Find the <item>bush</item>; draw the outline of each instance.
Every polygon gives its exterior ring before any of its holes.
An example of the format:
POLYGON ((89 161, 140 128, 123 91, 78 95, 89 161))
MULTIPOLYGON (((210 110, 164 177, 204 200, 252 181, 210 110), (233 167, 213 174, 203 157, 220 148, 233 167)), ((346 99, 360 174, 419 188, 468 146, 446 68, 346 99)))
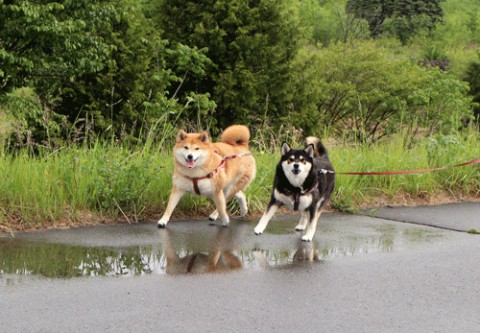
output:
POLYGON ((466 78, 467 82, 469 83, 470 93, 473 97, 475 104, 473 109, 474 117, 478 125, 480 125, 480 67, 480 62, 474 62, 470 64, 470 65, 467 71, 466 78))
POLYGON ((302 88, 295 101, 292 119, 296 126, 304 128, 308 134, 320 128, 331 127, 335 135, 354 138, 363 142, 373 142, 390 133, 397 132, 400 125, 429 127, 432 132, 460 128, 462 119, 468 116, 471 102, 466 85, 450 75, 435 68, 425 69, 412 62, 408 57, 394 54, 372 42, 366 42, 359 45, 336 44, 330 47, 302 52, 297 60, 297 85, 302 88))
POLYGON ((0 99, 0 102, 3 106, 3 117, 1 117, 2 129, 0 129, 0 142, 9 146, 29 146, 33 147, 39 145, 52 146, 56 144, 56 138, 60 137, 61 125, 63 122, 63 118, 43 106, 37 94, 31 88, 18 88, 7 94, 0 99))

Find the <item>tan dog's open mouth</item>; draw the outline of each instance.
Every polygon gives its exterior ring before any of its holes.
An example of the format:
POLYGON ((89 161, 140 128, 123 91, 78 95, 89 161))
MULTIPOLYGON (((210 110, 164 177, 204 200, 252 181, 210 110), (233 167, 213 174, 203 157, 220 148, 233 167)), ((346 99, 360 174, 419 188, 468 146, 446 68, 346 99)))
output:
POLYGON ((195 160, 193 159, 189 160, 188 158, 186 161, 186 166, 189 168, 194 168, 196 163, 196 158, 195 160))

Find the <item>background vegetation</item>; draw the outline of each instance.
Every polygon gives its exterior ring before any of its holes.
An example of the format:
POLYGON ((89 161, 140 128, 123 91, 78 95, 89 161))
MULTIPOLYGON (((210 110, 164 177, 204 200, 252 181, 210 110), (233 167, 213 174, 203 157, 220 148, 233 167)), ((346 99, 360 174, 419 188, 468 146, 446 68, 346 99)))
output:
MULTIPOLYGON (((2 176, 0 187, 0 226, 4 229, 77 221, 119 218, 137 220, 162 212, 170 189, 171 162, 169 153, 177 127, 193 131, 207 129, 216 137, 224 127, 236 122, 249 125, 253 135, 252 145, 257 157, 259 176, 249 191, 252 210, 259 213, 267 200, 278 146, 283 140, 300 145, 303 137, 312 134, 325 138, 338 171, 366 169, 407 169, 453 164, 478 157, 480 82, 480 6, 476 0, 427 1, 423 0, 388 1, 368 0, 233 0, 229 1, 121 0, 32 1, 0 0, 0 169, 2 176)), ((387 203, 403 199, 433 198, 441 193, 451 198, 478 197, 480 186, 478 166, 418 176, 369 178, 340 176, 333 206, 347 211, 363 204, 387 203)), ((210 209, 205 199, 191 198, 183 203, 185 212, 200 212, 200 207, 210 209)))

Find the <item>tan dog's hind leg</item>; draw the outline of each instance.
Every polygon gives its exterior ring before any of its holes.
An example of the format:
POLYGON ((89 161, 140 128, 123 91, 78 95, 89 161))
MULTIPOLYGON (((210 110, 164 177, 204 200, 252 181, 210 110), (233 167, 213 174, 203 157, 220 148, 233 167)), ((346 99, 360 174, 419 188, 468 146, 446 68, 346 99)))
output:
POLYGON ((241 217, 245 217, 247 215, 248 211, 247 202, 245 194, 241 191, 238 191, 235 195, 235 197, 239 204, 240 208, 240 213, 241 217))
MULTIPOLYGON (((226 204, 228 202, 233 198, 231 187, 228 189, 224 189, 224 194, 226 204)), ((218 208, 217 206, 217 209, 210 214, 209 216, 209 220, 212 221, 216 221, 219 215, 218 208)))
MULTIPOLYGON (((245 194, 242 191, 238 191, 237 193, 233 195, 229 194, 223 194, 226 198, 226 202, 227 202, 233 197, 235 197, 239 204, 240 208, 240 215, 243 217, 247 216, 248 210, 247 202, 245 194)), ((214 221, 218 218, 219 214, 218 209, 217 209, 209 215, 209 220, 214 221)))
POLYGON ((164 214, 157 224, 159 228, 161 228, 165 227, 169 220, 174 210, 178 203, 185 193, 185 191, 178 189, 174 187, 171 194, 165 211, 164 214))
POLYGON ((243 218, 244 217, 248 214, 248 209, 246 197, 243 191, 246 187, 248 187, 253 179, 252 177, 243 176, 233 187, 229 194, 226 194, 227 200, 228 201, 233 197, 235 197, 240 207, 240 214, 243 218))
POLYGON ((226 209, 226 199, 224 194, 222 190, 221 190, 217 192, 213 198, 214 201, 218 212, 218 214, 222 221, 222 225, 224 226, 228 226, 230 222, 226 209))
POLYGON ((212 212, 209 216, 209 218, 211 221, 215 221, 218 217, 218 211, 216 208, 216 210, 212 212))

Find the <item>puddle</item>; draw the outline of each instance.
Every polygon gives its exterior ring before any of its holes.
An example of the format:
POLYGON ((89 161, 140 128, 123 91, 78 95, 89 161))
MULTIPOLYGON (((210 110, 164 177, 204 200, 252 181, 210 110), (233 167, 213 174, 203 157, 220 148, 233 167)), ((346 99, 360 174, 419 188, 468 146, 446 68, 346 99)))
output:
POLYGON ((19 234, 14 237, 0 237, 0 280, 9 276, 38 276, 50 278, 65 278, 99 276, 120 276, 165 275, 208 273, 222 273, 243 269, 258 269, 273 268, 302 269, 339 257, 362 255, 371 253, 397 251, 420 244, 435 242, 445 236, 444 231, 426 227, 383 221, 366 217, 335 214, 327 214, 318 228, 314 241, 309 243, 299 241, 300 236, 293 231, 297 221, 290 217, 272 221, 263 236, 254 236, 252 231, 256 221, 248 223, 233 222, 229 228, 207 226, 208 222, 174 222, 165 229, 158 230, 154 224, 142 224, 123 226, 108 226, 48 231, 37 233, 19 234))

